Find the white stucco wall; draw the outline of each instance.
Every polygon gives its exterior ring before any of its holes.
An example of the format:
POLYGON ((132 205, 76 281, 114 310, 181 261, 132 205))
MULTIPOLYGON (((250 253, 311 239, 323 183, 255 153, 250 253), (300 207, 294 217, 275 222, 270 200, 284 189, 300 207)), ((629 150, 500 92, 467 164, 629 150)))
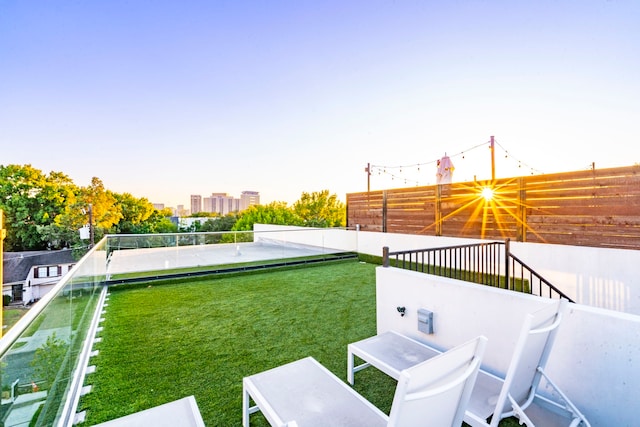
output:
MULTIPOLYGON (((376 272, 377 300, 377 328, 379 333, 392 329, 444 350, 479 335, 485 335, 489 339, 483 365, 487 370, 504 374, 508 366, 525 314, 551 302, 545 299, 400 269, 378 267, 376 272), (426 335, 417 330, 417 311, 420 307, 434 312, 434 334, 426 335), (402 318, 397 309, 398 305, 406 308, 406 315, 402 318)), ((576 304, 569 304, 557 336, 547 368, 548 372, 587 417, 593 426, 637 426, 635 406, 640 381, 640 317, 576 304)))
MULTIPOLYGON (((581 304, 640 315, 640 276, 637 272, 640 261, 640 251, 634 250, 613 249, 517 242, 511 241, 511 252, 574 300, 581 304)), ((256 224, 256 231, 269 231, 270 238, 280 238, 304 244, 318 245, 378 256, 382 256, 382 247, 387 246, 393 251, 442 247, 482 242, 482 240, 446 237, 426 236, 346 230, 321 231, 296 227, 287 227, 256 224), (279 237, 276 230, 296 229, 296 233, 282 233, 279 237)))

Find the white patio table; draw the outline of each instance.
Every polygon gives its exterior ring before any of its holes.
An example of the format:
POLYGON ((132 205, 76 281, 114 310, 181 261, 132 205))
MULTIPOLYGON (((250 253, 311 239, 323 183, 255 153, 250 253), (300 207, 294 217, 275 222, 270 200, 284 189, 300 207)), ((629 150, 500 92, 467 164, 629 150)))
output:
POLYGON ((327 427, 331 426, 354 427, 381 427, 387 425, 387 416, 310 356, 303 359, 243 378, 243 427, 249 427, 249 415, 260 410, 271 425, 279 427, 327 427), (252 398, 256 406, 249 406, 252 398))
POLYGON ((348 345, 347 364, 348 362, 347 377, 349 384, 354 384, 354 373, 370 366, 375 367, 391 377, 398 380, 401 371, 442 353, 438 350, 393 331, 389 331, 348 345), (354 355, 366 362, 356 366, 354 365, 354 355))

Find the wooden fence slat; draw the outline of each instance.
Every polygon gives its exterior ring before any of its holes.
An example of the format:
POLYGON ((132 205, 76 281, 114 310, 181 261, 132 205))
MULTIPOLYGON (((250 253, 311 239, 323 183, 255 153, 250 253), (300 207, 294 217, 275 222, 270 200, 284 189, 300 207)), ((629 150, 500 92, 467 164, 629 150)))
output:
POLYGON ((447 185, 403 188, 369 192, 351 193, 347 195, 347 216, 350 227, 360 223, 361 230, 484 238, 509 238, 524 241, 640 249, 640 165, 627 167, 589 170, 512 178, 487 181, 456 183, 447 185), (492 186, 495 191, 494 201, 487 203, 479 193, 486 186, 492 186))

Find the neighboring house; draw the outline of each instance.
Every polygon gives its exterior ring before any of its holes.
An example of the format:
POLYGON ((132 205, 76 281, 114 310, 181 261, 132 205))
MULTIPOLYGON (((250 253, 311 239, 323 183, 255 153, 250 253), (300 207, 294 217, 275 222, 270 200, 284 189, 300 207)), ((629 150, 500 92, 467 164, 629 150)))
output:
POLYGON ((56 251, 44 251, 10 252, 4 253, 3 260, 3 281, 2 294, 11 296, 11 303, 21 303, 25 305, 35 302, 41 298, 58 283, 61 278, 76 264, 70 248, 56 251))

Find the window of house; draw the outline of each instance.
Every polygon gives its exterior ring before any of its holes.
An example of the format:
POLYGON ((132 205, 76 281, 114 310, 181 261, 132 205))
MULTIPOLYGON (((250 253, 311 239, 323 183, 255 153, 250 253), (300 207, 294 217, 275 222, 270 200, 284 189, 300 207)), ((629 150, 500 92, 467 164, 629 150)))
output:
POLYGON ((34 275, 35 279, 36 278, 57 277, 61 275, 61 266, 57 266, 40 266, 35 268, 34 275))

